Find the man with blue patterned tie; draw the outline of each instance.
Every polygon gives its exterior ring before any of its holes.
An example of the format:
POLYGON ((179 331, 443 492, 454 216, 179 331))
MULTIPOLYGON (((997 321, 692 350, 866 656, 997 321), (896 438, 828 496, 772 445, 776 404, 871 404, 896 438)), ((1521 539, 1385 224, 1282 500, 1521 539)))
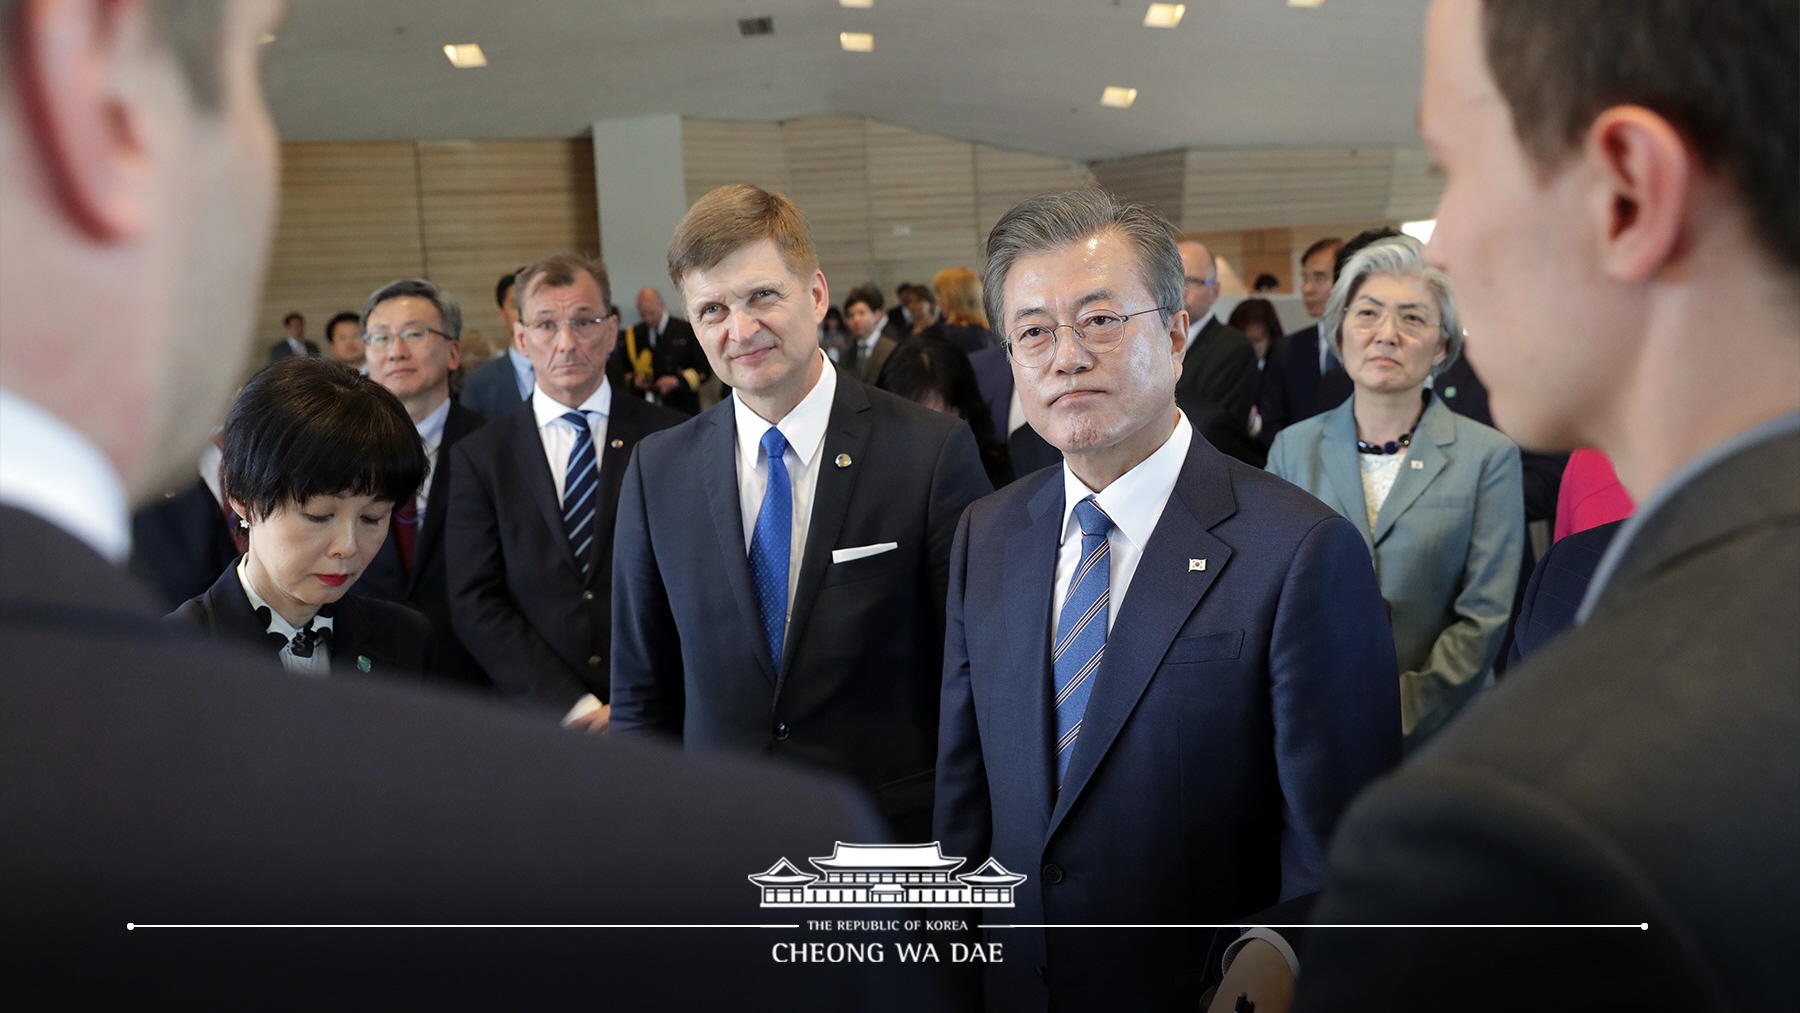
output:
POLYGON ((531 397, 456 446, 446 536, 450 592, 457 633, 502 694, 554 709, 567 725, 604 730, 609 720, 610 600, 613 520, 625 466, 639 438, 683 421, 679 413, 630 397, 619 397, 603 372, 616 340, 616 322, 606 314, 611 292, 603 265, 561 255, 538 262, 518 273, 520 313, 514 342, 532 361, 536 382, 531 397))
POLYGON ((722 187, 697 202, 677 229, 670 251, 670 272, 708 359, 733 396, 677 428, 648 439, 630 466, 620 500, 614 590, 613 726, 616 732, 652 732, 677 737, 689 748, 762 752, 845 772, 874 790, 900 841, 925 840, 930 828, 943 632, 943 599, 951 534, 965 506, 991 489, 967 424, 865 385, 832 365, 819 347, 817 327, 830 301, 800 210, 785 198, 750 186, 722 187))
POLYGON ((1339 516, 1295 487, 1219 453, 1196 434, 1174 399, 1187 337, 1182 260, 1168 224, 1148 209, 1091 189, 1030 199, 1003 216, 987 241, 988 315, 1001 329, 1027 421, 1062 453, 1063 468, 1045 470, 977 503, 963 516, 951 557, 935 828, 946 854, 980 856, 1036 876, 1015 891, 1014 928, 987 930, 1007 959, 984 969, 987 1009, 1194 1009, 1202 990, 1209 933, 1194 926, 1232 921, 1318 887, 1328 835, 1351 796, 1400 757, 1395 657, 1377 584, 1359 534, 1339 516), (1169 925, 1149 932, 1028 926, 1169 925))

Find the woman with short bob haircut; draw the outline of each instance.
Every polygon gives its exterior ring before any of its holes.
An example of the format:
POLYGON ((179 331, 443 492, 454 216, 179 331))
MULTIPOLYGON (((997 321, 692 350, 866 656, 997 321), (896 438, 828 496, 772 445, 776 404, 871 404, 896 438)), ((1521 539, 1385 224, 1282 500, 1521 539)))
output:
POLYGON ((430 631, 424 617, 403 606, 348 594, 386 538, 396 504, 412 502, 429 466, 422 442, 399 400, 377 383, 336 362, 316 357, 295 357, 264 368, 244 387, 230 412, 223 434, 222 491, 242 530, 247 551, 205 593, 182 604, 168 619, 197 626, 213 637, 258 646, 273 653, 287 671, 311 675, 344 672, 415 675, 426 670, 430 631))
POLYGON ((1387 601, 1399 666, 1402 728, 1408 752, 1422 743, 1493 680, 1493 668, 1512 607, 1525 534, 1519 450, 1500 432, 1449 410, 1426 385, 1460 353, 1463 335, 1450 279, 1424 263, 1419 242, 1401 235, 1372 243, 1349 258, 1332 291, 1319 327, 1336 345, 1353 385, 1353 395, 1338 408, 1285 428, 1274 438, 1267 469, 1313 494, 1358 526, 1370 548, 1383 597, 1387 601))

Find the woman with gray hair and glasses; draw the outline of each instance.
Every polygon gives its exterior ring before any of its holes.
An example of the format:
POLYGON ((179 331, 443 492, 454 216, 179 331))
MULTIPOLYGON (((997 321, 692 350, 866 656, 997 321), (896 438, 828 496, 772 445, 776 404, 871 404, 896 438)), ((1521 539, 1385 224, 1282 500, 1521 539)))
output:
POLYGON ((1350 257, 1332 290, 1321 325, 1338 350, 1353 385, 1353 395, 1337 408, 1284 429, 1273 442, 1267 469, 1312 493, 1359 527, 1369 547, 1389 613, 1400 670, 1402 726, 1408 752, 1441 728, 1469 699, 1489 685, 1513 601, 1525 533, 1519 450, 1500 432, 1451 411, 1432 395, 1428 382, 1460 354, 1463 338, 1450 279, 1424 262, 1419 242, 1401 235, 1373 243, 1350 257))

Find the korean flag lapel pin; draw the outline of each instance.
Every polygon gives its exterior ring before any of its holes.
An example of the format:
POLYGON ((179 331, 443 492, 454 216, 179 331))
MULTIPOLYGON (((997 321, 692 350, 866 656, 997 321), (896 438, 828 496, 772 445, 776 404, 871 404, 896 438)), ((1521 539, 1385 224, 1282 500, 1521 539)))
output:
POLYGON ((1205 572, 1207 568, 1207 560, 1204 558, 1190 558, 1188 561, 1188 572, 1205 572))

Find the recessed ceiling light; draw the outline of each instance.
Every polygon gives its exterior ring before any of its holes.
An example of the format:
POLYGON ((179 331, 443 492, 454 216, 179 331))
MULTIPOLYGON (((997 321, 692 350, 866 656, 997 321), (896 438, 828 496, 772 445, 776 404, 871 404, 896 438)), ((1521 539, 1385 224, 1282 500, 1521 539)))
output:
POLYGON ((445 54, 455 68, 464 69, 484 67, 488 64, 485 56, 478 44, 448 44, 443 47, 445 54))
POLYGON ((1118 108, 1129 108, 1134 102, 1137 95, 1137 89, 1109 86, 1104 89, 1101 101, 1102 105, 1118 108))
POLYGON ((843 50, 850 52, 872 52, 873 46, 873 37, 871 33, 849 32, 841 32, 840 37, 840 43, 843 50))
POLYGON ((1143 22, 1145 27, 1172 28, 1178 26, 1185 13, 1185 4, 1152 3, 1149 6, 1143 22))
POLYGON ((1287 5, 1291 7, 1302 7, 1315 8, 1320 6, 1325 0, 1287 0, 1287 5))
POLYGON ((873 4, 873 0, 839 0, 840 6, 847 8, 861 8, 863 9, 872 8, 873 4))

